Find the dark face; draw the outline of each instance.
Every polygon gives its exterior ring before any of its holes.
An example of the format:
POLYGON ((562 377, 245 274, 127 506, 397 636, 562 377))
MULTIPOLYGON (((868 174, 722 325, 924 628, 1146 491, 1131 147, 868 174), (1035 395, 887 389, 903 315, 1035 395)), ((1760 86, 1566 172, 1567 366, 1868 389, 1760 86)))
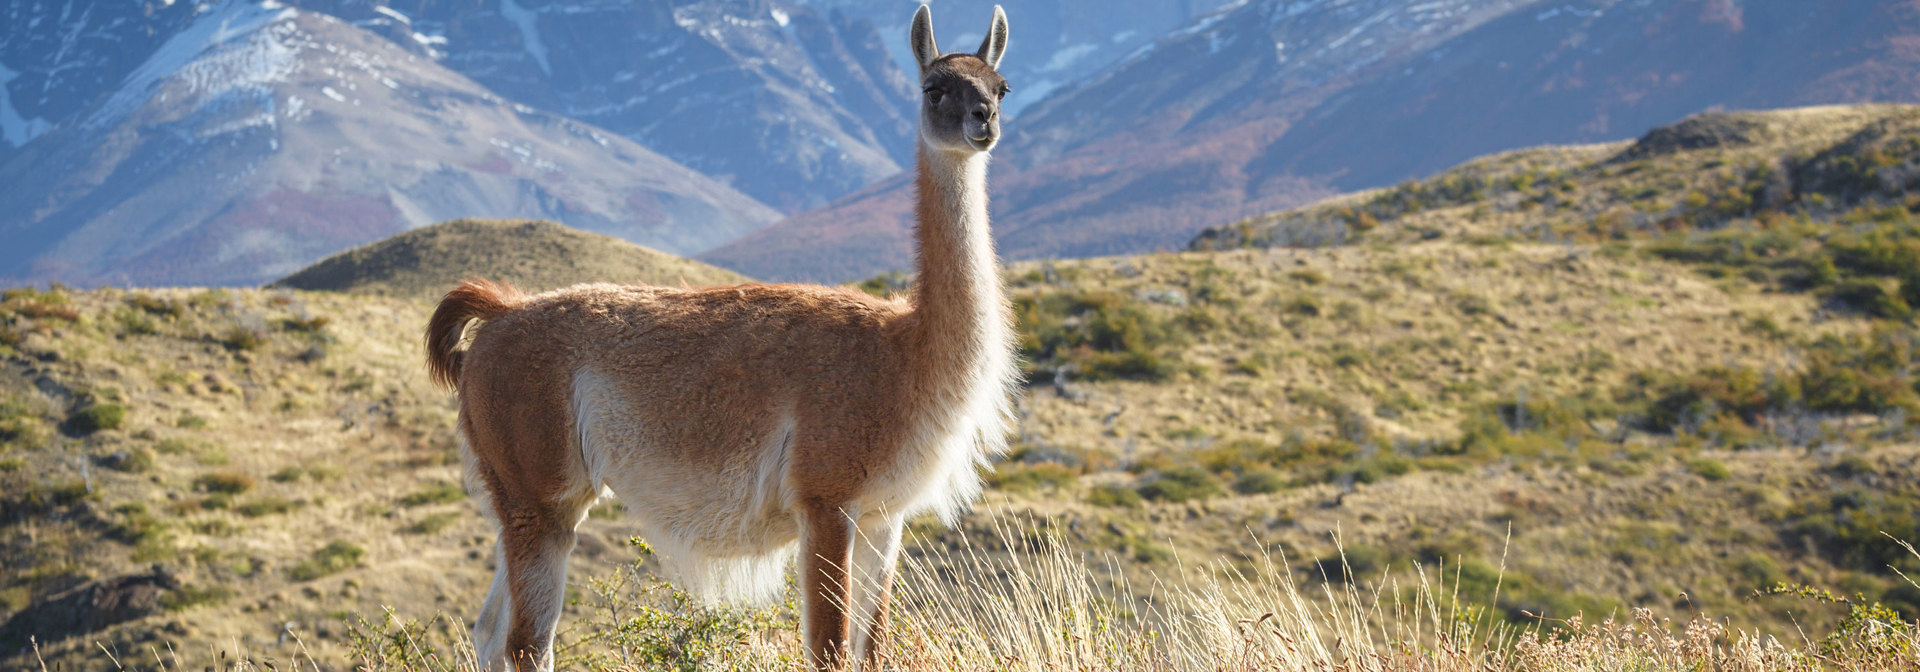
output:
POLYGON ((945 151, 982 152, 990 150, 1000 137, 1000 103, 1010 90, 1005 79, 980 58, 972 54, 956 53, 941 57, 929 66, 922 77, 921 128, 922 138, 931 148, 945 151))

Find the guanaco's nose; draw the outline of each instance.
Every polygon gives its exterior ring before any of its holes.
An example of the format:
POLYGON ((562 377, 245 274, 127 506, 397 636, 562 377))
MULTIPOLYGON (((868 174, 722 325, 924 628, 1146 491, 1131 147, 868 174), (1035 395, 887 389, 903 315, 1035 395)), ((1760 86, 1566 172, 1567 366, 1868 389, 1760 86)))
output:
POLYGON ((987 106, 983 105, 975 108, 972 112, 972 117, 977 120, 983 122, 991 121, 997 114, 997 110, 994 110, 987 106))

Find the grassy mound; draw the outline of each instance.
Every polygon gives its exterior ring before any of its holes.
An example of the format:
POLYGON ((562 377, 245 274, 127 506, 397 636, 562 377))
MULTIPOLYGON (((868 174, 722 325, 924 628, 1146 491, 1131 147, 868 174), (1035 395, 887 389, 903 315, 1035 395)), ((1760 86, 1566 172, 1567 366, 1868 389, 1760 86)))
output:
POLYGON ((359 293, 403 297, 432 297, 464 278, 480 277, 507 282, 528 291, 541 291, 590 281, 697 286, 739 283, 748 279, 735 273, 601 235, 576 230, 548 221, 459 219, 422 228, 337 254, 269 285, 270 287, 359 293))

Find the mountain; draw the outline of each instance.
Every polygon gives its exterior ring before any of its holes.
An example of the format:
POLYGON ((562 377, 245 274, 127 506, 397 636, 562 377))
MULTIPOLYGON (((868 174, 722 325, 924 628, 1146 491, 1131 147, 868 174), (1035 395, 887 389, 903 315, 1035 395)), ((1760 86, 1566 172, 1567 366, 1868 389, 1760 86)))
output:
MULTIPOLYGON (((1338 193, 1413 178, 1475 155, 1542 143, 1574 143, 1630 137, 1698 110, 1826 103, 1919 100, 1920 54, 1907 46, 1920 32, 1920 13, 1912 2, 1851 0, 1817 8, 1793 1, 1597 0, 1547 5, 1525 0, 1449 0, 1412 4, 1382 0, 1252 0, 1223 8, 1154 42, 1112 68, 1064 89, 1012 120, 994 171, 995 226, 1002 252, 1013 258, 1095 255, 1180 247, 1202 228, 1338 193)), ((790 218, 747 239, 703 254, 703 260, 766 278, 847 279, 908 265, 909 185, 903 180, 815 212, 790 218), (844 249, 769 249, 767 241, 800 242, 847 239, 844 249)))
POLYGON ((608 237, 584 232, 546 221, 465 219, 447 222, 414 230, 337 254, 268 285, 274 288, 333 291, 435 299, 462 279, 478 277, 506 283, 532 293, 584 282, 614 282, 680 286, 704 286, 747 282, 744 276, 608 237))
MULTIPOLYGON (((491 0, 477 4, 424 1, 303 0, 297 4, 341 16, 392 35, 512 101, 611 130, 786 212, 814 207, 897 172, 910 158, 916 88, 886 53, 885 41, 905 41, 905 31, 881 35, 868 21, 772 0, 491 0)), ((912 7, 895 4, 904 21, 912 7)))
POLYGON ((1577 2, 1506 14, 1444 44, 1429 55, 1348 90, 1302 118, 1297 127, 1262 152, 1248 167, 1258 180, 1293 175, 1321 176, 1343 190, 1383 185, 1437 171, 1472 156, 1507 148, 1630 138, 1695 112, 1723 109, 1757 109, 1854 102, 1920 102, 1920 4, 1906 0, 1845 0, 1812 4, 1782 0, 1719 2, 1577 2))
MULTIPOLYGON (((286 274, 331 253, 435 221, 477 215, 554 219, 671 252, 703 250, 778 219, 777 213, 747 196, 604 129, 510 102, 428 58, 328 14, 231 0, 152 26, 104 16, 100 36, 175 29, 130 71, 125 60, 91 62, 84 79, 114 83, 83 107, 60 108, 50 102, 66 98, 21 95, 58 82, 47 76, 12 75, 6 118, 59 119, 55 122, 9 125, 8 142, 32 133, 0 166, 0 212, 16 213, 0 223, 9 244, 0 254, 0 277, 12 282, 251 285, 286 274)), ((58 70, 63 61, 52 57, 35 67, 58 70)), ((93 25, 83 11, 73 26, 93 25)), ((8 57, 27 48, 8 43, 8 57)))
MULTIPOLYGON (((1199 16, 1232 1, 1223 0, 1029 0, 1009 8, 1015 49, 999 68, 1004 76, 1023 83, 1006 98, 1003 111, 1012 116, 1049 96, 1054 91, 1103 70, 1199 16)), ((884 46, 902 71, 914 72, 916 68, 905 38, 910 24, 911 4, 871 0, 794 0, 802 4, 863 19, 880 28, 884 46)), ((941 48, 948 51, 969 51, 977 48, 997 0, 944 0, 935 7, 935 26, 941 48)))

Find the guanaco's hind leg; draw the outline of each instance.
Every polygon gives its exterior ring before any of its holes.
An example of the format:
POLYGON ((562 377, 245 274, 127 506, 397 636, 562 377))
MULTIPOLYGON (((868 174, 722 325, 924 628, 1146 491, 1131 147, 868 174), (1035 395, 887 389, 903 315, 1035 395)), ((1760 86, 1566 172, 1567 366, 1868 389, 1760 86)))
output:
MULTIPOLYGON (((475 460, 473 466, 499 525, 499 565, 494 584, 475 624, 475 646, 481 668, 492 672, 549 671, 553 668, 552 641, 563 603, 567 558, 575 543, 575 530, 598 495, 579 462, 565 459, 578 451, 563 449, 540 451, 538 446, 570 446, 567 424, 500 420, 561 417, 558 402, 523 404, 512 414, 492 410, 465 423, 464 431, 475 460)), ((465 403, 486 408, 475 399, 462 399, 465 403)))
POLYGON ((584 516, 586 506, 582 504, 565 509, 538 507, 533 510, 503 511, 501 539, 511 606, 504 646, 516 669, 548 672, 553 669, 553 637, 563 604, 567 559, 575 543, 575 527, 584 516))
POLYGON ((838 506, 815 506, 803 511, 799 572, 803 591, 803 634, 810 662, 818 670, 841 670, 849 663, 849 621, 848 614, 853 544, 853 522, 838 506))
POLYGON ((894 582, 904 520, 896 515, 868 517, 858 524, 859 538, 854 540, 852 559, 855 574, 851 579, 854 594, 853 653, 859 658, 863 672, 879 670, 880 655, 888 644, 888 622, 892 586, 894 582))
POLYGON ((497 542, 494 557, 497 564, 495 577, 478 616, 473 623, 473 641, 479 669, 504 671, 512 669, 506 658, 505 638, 510 609, 507 570, 503 552, 497 542))

